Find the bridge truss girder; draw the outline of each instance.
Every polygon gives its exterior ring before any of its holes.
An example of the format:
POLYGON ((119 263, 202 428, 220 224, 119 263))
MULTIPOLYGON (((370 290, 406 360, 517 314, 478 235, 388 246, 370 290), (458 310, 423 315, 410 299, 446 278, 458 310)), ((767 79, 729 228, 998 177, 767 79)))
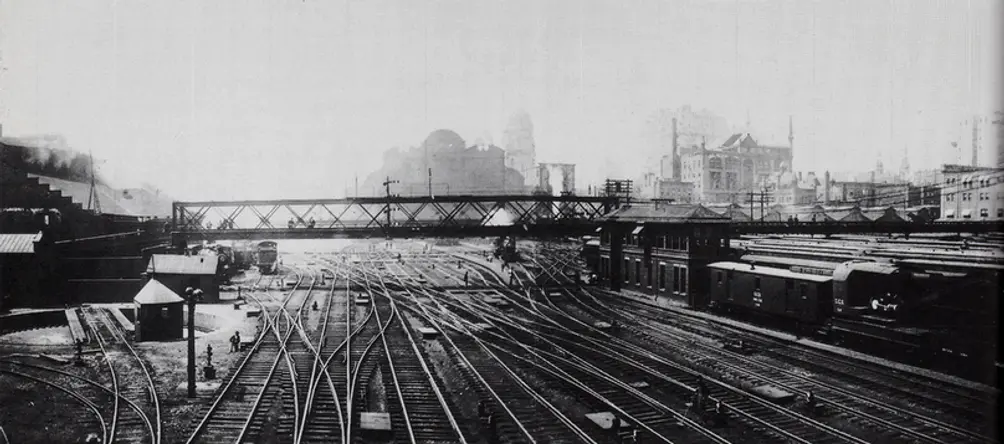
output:
POLYGON ((513 227, 593 222, 611 210, 616 201, 610 198, 581 196, 521 196, 500 195, 496 196, 464 196, 367 198, 308 200, 174 202, 172 215, 173 231, 187 237, 220 237, 225 233, 227 238, 252 238, 269 233, 273 237, 368 237, 381 235, 419 233, 426 235, 447 235, 461 228, 463 232, 491 232, 507 230, 477 230, 489 227, 513 227), (189 236, 201 232, 203 236, 189 236))

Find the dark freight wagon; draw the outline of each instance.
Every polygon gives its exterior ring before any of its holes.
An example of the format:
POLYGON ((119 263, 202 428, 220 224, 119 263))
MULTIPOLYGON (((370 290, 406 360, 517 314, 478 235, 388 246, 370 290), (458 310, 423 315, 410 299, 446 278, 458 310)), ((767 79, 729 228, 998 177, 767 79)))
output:
POLYGON ((733 308, 772 315, 795 320, 801 323, 814 324, 823 324, 832 312, 833 295, 832 277, 815 274, 800 273, 785 269, 735 262, 717 262, 708 265, 710 276, 710 300, 716 307, 733 308))

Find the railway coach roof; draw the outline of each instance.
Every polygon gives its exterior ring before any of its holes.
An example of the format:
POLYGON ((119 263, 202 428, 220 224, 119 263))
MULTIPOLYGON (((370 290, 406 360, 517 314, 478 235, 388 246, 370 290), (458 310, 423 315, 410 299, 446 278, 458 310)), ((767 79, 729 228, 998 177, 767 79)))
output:
POLYGON ((735 271, 765 276, 769 276, 823 283, 831 281, 832 277, 813 274, 799 273, 785 269, 735 262, 717 262, 708 265, 708 268, 722 270, 735 271))
POLYGON ((872 262, 868 261, 855 261, 843 263, 837 266, 834 271, 833 278, 839 281, 845 281, 852 271, 861 271, 870 273, 891 275, 900 271, 900 268, 893 264, 889 263, 872 262))
POLYGON ((833 270, 840 262, 803 259, 780 256, 773 256, 753 254, 741 255, 741 260, 744 262, 771 264, 782 264, 786 265, 807 267, 833 270))

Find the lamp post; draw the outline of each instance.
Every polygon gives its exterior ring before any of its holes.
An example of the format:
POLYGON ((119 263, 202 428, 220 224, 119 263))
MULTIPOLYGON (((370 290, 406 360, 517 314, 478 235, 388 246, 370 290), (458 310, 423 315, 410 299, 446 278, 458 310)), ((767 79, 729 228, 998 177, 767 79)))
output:
POLYGON ((188 398, 196 398, 196 377, 195 354, 195 334, 194 324, 196 303, 202 299, 203 291, 200 289, 195 289, 188 287, 185 291, 185 299, 187 303, 189 311, 188 330, 188 390, 188 398))

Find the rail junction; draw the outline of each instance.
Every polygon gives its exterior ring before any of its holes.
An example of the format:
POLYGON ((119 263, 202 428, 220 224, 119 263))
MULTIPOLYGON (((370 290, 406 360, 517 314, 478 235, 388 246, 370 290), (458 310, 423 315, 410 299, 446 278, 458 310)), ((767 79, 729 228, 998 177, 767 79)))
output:
MULTIPOLYGON (((672 316, 636 300, 577 283, 565 272, 574 268, 575 251, 557 248, 526 251, 527 261, 501 266, 482 242, 437 247, 424 241, 360 241, 341 251, 318 251, 288 256, 281 275, 257 275, 247 283, 246 303, 261 310, 260 330, 234 365, 222 372, 220 388, 201 397, 191 424, 162 438, 168 442, 461 442, 601 442, 760 442, 837 443, 902 442, 995 442, 991 422, 996 390, 914 374, 884 371, 880 366, 685 316, 672 316), (748 342, 744 351, 725 346, 738 337, 748 342)), ((91 307, 82 310, 81 323, 106 358, 105 375, 92 382, 57 388, 77 397, 90 419, 80 427, 104 431, 100 442, 161 442, 162 431, 157 387, 142 384, 145 366, 122 336, 121 326, 108 311, 91 307)), ((33 381, 62 370, 5 355, 3 375, 33 381)))

